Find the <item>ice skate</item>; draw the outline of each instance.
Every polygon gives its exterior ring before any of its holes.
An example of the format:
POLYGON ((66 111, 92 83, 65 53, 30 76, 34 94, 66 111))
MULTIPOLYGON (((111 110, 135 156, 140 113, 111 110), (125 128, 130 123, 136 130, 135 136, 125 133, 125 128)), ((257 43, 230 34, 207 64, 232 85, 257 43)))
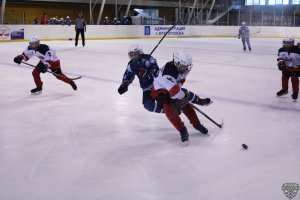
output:
POLYGON ((42 87, 37 87, 31 90, 31 94, 40 94, 42 91, 42 87))
POLYGON ((188 145, 189 141, 189 139, 188 141, 189 136, 188 132, 186 128, 185 128, 181 130, 180 133, 181 137, 181 141, 184 145, 188 145))
POLYGON ((195 129, 199 131, 203 134, 207 134, 208 133, 208 129, 202 125, 200 124, 196 126, 194 126, 195 129))
POLYGON ((296 101, 298 97, 298 92, 297 92, 295 93, 294 93, 291 95, 292 99, 296 101))
POLYGON ((285 95, 289 92, 287 90, 283 90, 283 89, 277 92, 277 94, 278 97, 281 96, 285 95))
POLYGON ((72 86, 73 90, 77 90, 77 86, 73 80, 70 84, 72 86))

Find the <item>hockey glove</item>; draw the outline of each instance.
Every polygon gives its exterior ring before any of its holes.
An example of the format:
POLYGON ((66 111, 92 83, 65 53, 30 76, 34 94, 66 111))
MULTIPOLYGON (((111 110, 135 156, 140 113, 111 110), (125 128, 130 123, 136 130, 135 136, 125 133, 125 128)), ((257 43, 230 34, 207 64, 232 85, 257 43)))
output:
POLYGON ((285 66, 285 61, 281 60, 277 63, 277 65, 279 70, 284 71, 287 69, 286 64, 285 66))
POLYGON ((185 94, 184 98, 176 100, 176 106, 178 110, 181 110, 185 108, 189 103, 189 93, 187 92, 185 92, 185 94))
POLYGON ((198 103, 198 104, 202 106, 206 106, 210 104, 211 103, 211 99, 209 98, 205 98, 203 99, 199 98, 198 103))
POLYGON ((238 35, 238 39, 240 39, 240 35, 238 35))
POLYGON ((15 63, 20 64, 24 58, 22 55, 19 55, 15 57, 14 60, 15 63))
POLYGON ((43 63, 41 62, 40 61, 36 67, 41 73, 46 73, 48 68, 46 67, 48 66, 43 63))
POLYGON ((121 95, 128 91, 128 86, 129 85, 122 83, 118 89, 118 93, 121 95))

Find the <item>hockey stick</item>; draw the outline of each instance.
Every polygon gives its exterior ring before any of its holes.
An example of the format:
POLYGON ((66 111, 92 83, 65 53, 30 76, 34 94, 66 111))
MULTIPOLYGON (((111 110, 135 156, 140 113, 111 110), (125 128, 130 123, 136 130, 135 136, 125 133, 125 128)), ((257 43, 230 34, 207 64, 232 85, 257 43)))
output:
POLYGON ((252 35, 260 33, 260 29, 261 31, 260 27, 259 30, 256 32, 248 35, 252 35))
POLYGON ((166 36, 176 25, 176 22, 173 26, 168 29, 168 30, 160 40, 156 46, 154 48, 149 55, 151 56, 152 54, 156 49, 162 41, 166 36))
MULTIPOLYGON (((47 72, 53 74, 55 76, 61 77, 62 78, 66 78, 58 74, 51 71, 47 70, 47 72)), ((25 62, 22 62, 22 63, 35 68, 36 66, 33 65, 25 62)), ((71 80, 76 80, 82 78, 81 76, 73 78, 68 78, 71 80)))
POLYGON ((223 120, 221 124, 220 124, 216 122, 207 115, 202 111, 194 105, 193 104, 189 104, 193 106, 192 107, 204 116, 212 122, 217 126, 220 128, 222 128, 224 124, 223 120))

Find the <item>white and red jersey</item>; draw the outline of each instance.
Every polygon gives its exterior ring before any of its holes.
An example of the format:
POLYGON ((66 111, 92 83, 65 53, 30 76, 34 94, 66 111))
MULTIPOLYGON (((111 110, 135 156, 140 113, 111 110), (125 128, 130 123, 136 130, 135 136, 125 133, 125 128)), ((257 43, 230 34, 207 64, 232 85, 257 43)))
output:
POLYGON ((289 50, 288 51, 283 47, 278 50, 278 55, 277 60, 278 62, 283 61, 285 62, 286 67, 291 68, 299 68, 300 66, 300 50, 296 45, 289 50))
POLYGON ((26 61, 35 56, 36 57, 40 59, 42 63, 46 65, 49 68, 55 68, 60 67, 59 60, 56 54, 56 51, 48 46, 49 45, 41 44, 40 44, 38 48, 35 50, 29 47, 22 53, 22 55, 26 61))
POLYGON ((172 99, 181 99, 185 97, 185 94, 181 89, 182 86, 188 73, 188 71, 184 74, 180 74, 178 71, 177 67, 175 66, 173 61, 167 63, 164 67, 160 69, 159 74, 154 80, 153 85, 153 89, 156 93, 156 91, 166 90, 169 94, 172 99))

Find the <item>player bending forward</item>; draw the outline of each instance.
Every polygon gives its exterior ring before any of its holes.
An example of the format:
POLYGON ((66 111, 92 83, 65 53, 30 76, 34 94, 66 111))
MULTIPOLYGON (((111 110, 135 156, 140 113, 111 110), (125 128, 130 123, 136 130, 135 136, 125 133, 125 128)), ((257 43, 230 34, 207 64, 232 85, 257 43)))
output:
POLYGON ((37 65, 32 72, 33 77, 36 85, 36 88, 32 89, 31 94, 41 92, 43 87, 43 83, 41 80, 40 73, 45 73, 49 68, 56 77, 56 78, 71 85, 73 89, 73 90, 77 90, 77 86, 76 86, 75 82, 70 79, 64 74, 62 73, 60 65, 60 61, 56 55, 56 51, 45 44, 40 44, 40 42, 39 38, 35 36, 36 37, 32 37, 29 41, 29 45, 25 51, 22 54, 15 57, 14 60, 15 63, 20 64, 23 60, 28 61, 31 57, 35 56, 37 57, 41 60, 40 61, 37 65))
POLYGON ((188 142, 189 135, 187 129, 179 116, 181 110, 187 117, 196 130, 200 131, 203 134, 207 134, 208 132, 207 128, 202 125, 199 120, 193 107, 189 102, 189 94, 187 90, 182 88, 182 85, 186 77, 190 71, 192 67, 192 57, 187 52, 179 51, 174 53, 173 57, 173 61, 168 62, 160 71, 158 76, 154 80, 153 87, 151 95, 163 108, 166 116, 173 125, 180 133, 182 142, 188 142))
MULTIPOLYGON (((134 44, 129 47, 128 52, 128 56, 130 60, 127 65, 123 78, 122 83, 118 89, 119 94, 121 95, 128 91, 128 87, 133 81, 136 75, 139 80, 140 86, 143 92, 143 99, 142 103, 143 103, 145 109, 151 112, 159 113, 164 112, 161 105, 158 105, 155 101, 151 96, 151 92, 154 78, 158 76, 159 68, 155 58, 148 54, 144 54, 142 47, 138 44, 134 44)), ((208 106, 212 101, 208 98, 201 98, 192 92, 189 92, 189 102, 203 106, 208 106)), ((184 81, 184 79, 181 80, 184 81)))

